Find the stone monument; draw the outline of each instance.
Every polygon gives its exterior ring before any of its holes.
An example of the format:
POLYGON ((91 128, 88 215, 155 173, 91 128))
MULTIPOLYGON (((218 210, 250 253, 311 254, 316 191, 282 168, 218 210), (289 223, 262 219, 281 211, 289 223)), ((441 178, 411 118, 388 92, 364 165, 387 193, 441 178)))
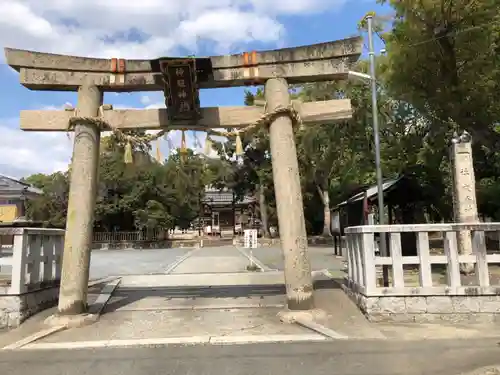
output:
MULTIPOLYGON (((454 221, 458 223, 478 223, 479 221, 476 196, 475 181, 472 152, 472 138, 468 132, 464 131, 459 137, 456 133, 452 139, 451 154, 453 177, 453 197, 454 221)), ((472 240, 470 231, 460 231, 457 238, 459 254, 470 255, 473 253, 472 240)), ((465 264, 461 266, 461 271, 465 273, 469 273, 473 272, 473 266, 465 264)))

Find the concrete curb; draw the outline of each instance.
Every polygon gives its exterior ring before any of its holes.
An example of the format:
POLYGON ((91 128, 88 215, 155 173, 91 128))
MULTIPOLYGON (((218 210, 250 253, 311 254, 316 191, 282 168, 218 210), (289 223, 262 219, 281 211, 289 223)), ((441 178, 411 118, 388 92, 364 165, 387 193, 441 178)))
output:
POLYGON ((342 340, 348 339, 348 337, 333 330, 329 328, 310 320, 300 318, 296 318, 295 323, 303 327, 311 330, 331 339, 344 339, 342 340))
POLYGON ((78 323, 72 322, 69 320, 66 322, 60 321, 52 316, 46 319, 45 324, 53 324, 49 328, 43 329, 18 341, 1 348, 0 350, 11 350, 20 349, 37 341, 56 333, 73 327, 73 324, 79 324, 92 323, 97 321, 104 308, 111 297, 114 291, 120 282, 120 278, 114 278, 108 277, 108 278, 92 281, 94 282, 89 283, 89 287, 102 283, 107 279, 111 279, 101 291, 97 299, 89 308, 89 313, 82 316, 77 316, 78 323))
POLYGON ((119 276, 109 276, 105 277, 89 281, 88 286, 89 288, 99 284, 106 283, 110 281, 114 280, 117 278, 119 278, 119 276))
MULTIPOLYGON (((348 337, 329 328, 314 321, 313 315, 309 319, 304 316, 296 315, 298 316, 293 317, 293 323, 315 332, 324 336, 327 338, 332 339, 338 340, 340 339, 344 340, 348 339, 348 337)), ((331 273, 326 269, 322 270, 312 271, 312 276, 313 280, 322 276, 325 276, 330 279, 333 279, 331 273)))
POLYGON ((320 272, 325 276, 332 280, 335 280, 336 278, 334 274, 329 270, 327 269, 325 269, 317 272, 320 272))
POLYGON ((264 335, 254 336, 250 335, 236 336, 204 336, 182 337, 141 339, 113 340, 69 342, 47 343, 31 344, 21 347, 22 350, 46 350, 69 349, 99 348, 122 347, 143 347, 177 345, 239 345, 261 343, 311 342, 321 342, 326 340, 326 337, 316 334, 296 334, 294 335, 264 335))
POLYGON ((492 366, 479 368, 470 372, 459 374, 462 375, 495 375, 500 374, 500 365, 498 366, 492 366))
POLYGON ((39 331, 20 340, 4 347, 0 350, 12 350, 19 349, 23 347, 36 341, 66 329, 66 326, 62 325, 50 327, 44 330, 39 331))
POLYGON ((101 314, 106 305, 109 301, 114 291, 118 286, 122 279, 118 278, 113 280, 106 284, 99 295, 94 303, 88 309, 90 314, 102 315, 101 314))
POLYGON ((165 274, 169 274, 175 270, 178 266, 190 257, 195 253, 201 249, 200 247, 195 247, 197 248, 193 248, 180 258, 173 263, 165 270, 165 274))
POLYGON ((276 269, 272 269, 264 264, 258 259, 252 255, 248 253, 242 248, 238 246, 235 246, 238 251, 247 258, 248 258, 250 262, 256 265, 260 270, 262 272, 277 271, 276 269))
POLYGON ((204 288, 208 287, 229 286, 240 286, 257 285, 261 286, 268 285, 279 286, 284 285, 284 277, 283 272, 278 271, 274 272, 245 272, 227 273, 208 273, 186 274, 171 274, 151 275, 125 276, 121 278, 120 288, 143 288, 152 287, 156 288, 163 287, 199 287, 204 288))
POLYGON ((215 305, 197 306, 179 306, 157 307, 133 308, 121 308, 115 311, 117 312, 132 311, 193 311, 216 310, 246 309, 274 308, 283 308, 286 306, 283 304, 241 304, 227 305, 219 304, 221 305, 213 304, 215 305))
POLYGON ((215 345, 247 344, 262 343, 275 343, 298 342, 310 342, 325 341, 324 337, 320 335, 314 334, 283 334, 281 335, 278 334, 274 335, 265 335, 253 336, 249 335, 235 336, 214 336, 210 338, 210 344, 215 345))

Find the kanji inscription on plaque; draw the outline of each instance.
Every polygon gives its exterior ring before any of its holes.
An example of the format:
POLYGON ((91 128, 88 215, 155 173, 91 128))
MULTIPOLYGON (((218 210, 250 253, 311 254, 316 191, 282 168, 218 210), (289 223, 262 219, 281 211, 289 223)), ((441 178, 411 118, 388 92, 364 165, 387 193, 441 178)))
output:
POLYGON ((169 115, 169 119, 173 122, 178 121, 186 121, 190 120, 194 122, 199 119, 200 113, 200 108, 198 91, 196 79, 196 68, 194 59, 180 59, 176 60, 165 60, 160 62, 161 70, 164 76, 165 86, 165 94, 167 109, 169 115))

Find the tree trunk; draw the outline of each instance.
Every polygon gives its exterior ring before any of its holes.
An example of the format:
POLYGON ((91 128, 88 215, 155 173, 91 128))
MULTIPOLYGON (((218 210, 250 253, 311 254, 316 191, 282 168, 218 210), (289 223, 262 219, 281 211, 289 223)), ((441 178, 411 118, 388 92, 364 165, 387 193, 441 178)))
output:
POLYGON ((324 219, 323 236, 331 236, 331 217, 329 195, 328 190, 323 190, 318 184, 317 186, 318 193, 320 196, 321 200, 323 204, 324 214, 324 219))
POLYGON ((259 209, 260 213, 261 227, 264 239, 265 238, 270 238, 270 234, 268 220, 267 206, 265 194, 265 190, 264 186, 261 182, 259 185, 259 209))

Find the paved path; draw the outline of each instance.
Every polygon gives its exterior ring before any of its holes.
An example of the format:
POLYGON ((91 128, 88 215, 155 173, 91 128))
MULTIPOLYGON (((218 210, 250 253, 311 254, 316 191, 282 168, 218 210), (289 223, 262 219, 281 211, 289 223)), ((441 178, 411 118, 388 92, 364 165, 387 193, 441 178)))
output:
POLYGON ((90 279, 97 279, 110 276, 124 275, 164 273, 172 264, 192 250, 191 248, 170 248, 168 249, 153 249, 141 250, 137 249, 123 250, 94 250, 91 256, 90 279))
MULTIPOLYGON (((336 257, 333 253, 333 247, 315 247, 309 246, 309 253, 312 270, 320 270, 327 269, 333 271, 340 271, 343 267, 343 259, 336 257)), ((264 264, 269 267, 275 269, 284 270, 284 264, 282 252, 280 246, 274 246, 272 247, 263 247, 252 250, 253 255, 264 264)))
MULTIPOLYGON (((98 322, 90 326, 56 333, 27 346, 22 351, 33 358, 39 358, 27 350, 34 349, 53 352, 55 348, 102 348, 110 346, 138 346, 190 342, 204 345, 245 340, 255 342, 263 338, 270 342, 282 341, 268 338, 287 336, 283 341, 324 341, 326 337, 299 325, 281 323, 277 316, 285 304, 283 271, 252 272, 245 270, 250 261, 243 250, 230 246, 217 248, 114 251, 93 253, 93 268, 97 262, 102 268, 108 262, 108 267, 102 270, 101 276, 123 274, 150 273, 146 275, 124 276, 98 322)), ((437 325, 430 327, 419 325, 378 325, 368 322, 359 310, 324 272, 314 271, 316 307, 328 314, 316 321, 344 338, 341 342, 348 346, 360 340, 376 340, 380 344, 364 347, 368 350, 387 345, 388 341, 446 338, 468 338, 473 341, 482 336, 487 343, 493 337, 500 337, 499 331, 485 326, 464 327, 437 325)), ((313 268, 341 271, 342 261, 332 256, 329 248, 311 248, 313 268)), ((282 256, 278 248, 259 248, 253 254, 263 263, 268 265, 282 256)), ((161 359, 153 351, 152 365, 167 366, 161 359)), ((304 363, 314 363, 311 352, 303 352, 304 363)), ((225 349, 191 349, 195 351, 213 350, 224 359, 225 349)), ((297 358, 288 358, 273 348, 280 360, 293 362, 297 358)), ((270 358, 269 369, 285 372, 270 358)), ((380 368, 381 373, 398 373, 395 367, 380 368)), ((257 361, 267 361, 264 352, 254 354, 257 361)), ((366 370, 352 371, 351 367, 345 367, 348 374, 364 374, 366 370)), ((265 367, 256 367, 257 373, 270 373, 265 367)), ((250 366, 233 372, 246 373, 254 368, 250 366)), ((199 372, 201 364, 193 363, 195 373, 199 372)), ((93 364, 105 367, 103 358, 93 364)), ((413 355, 407 353, 406 361, 413 362, 413 355)), ((211 375, 216 368, 209 367, 206 373, 211 375)), ((327 368, 319 367, 319 374, 326 373, 327 368)), ((141 366, 144 362, 141 358, 138 372, 144 373, 141 366)), ((135 367, 132 356, 130 360, 129 367, 135 367)), ((167 353, 178 350, 169 346, 167 353)), ((117 349, 109 353, 126 353, 117 349)), ((276 268, 280 268, 280 261, 276 260, 276 268)), ((145 353, 141 350, 128 353, 145 353)), ((429 346, 437 345, 435 339, 429 346)), ((390 366, 381 361, 380 366, 390 366)), ((42 368, 49 365, 41 362, 42 368)), ((276 348, 283 344, 269 347, 276 348)))
POLYGON ((169 273, 176 274, 205 273, 247 272, 246 268, 250 263, 249 259, 245 256, 233 246, 223 246, 221 247, 213 247, 201 248, 191 252, 190 256, 188 257, 173 269, 169 273))
MULTIPOLYGON (((137 340, 161 338, 204 337, 222 337, 230 335, 311 335, 310 331, 296 325, 282 324, 277 317, 277 313, 282 310, 285 303, 283 277, 279 272, 269 273, 246 271, 250 261, 243 253, 233 246, 226 247, 191 249, 165 269, 165 264, 160 264, 155 268, 163 273, 147 276, 125 276, 109 301, 99 321, 90 326, 79 329, 60 332, 40 340, 38 344, 84 342, 93 342, 112 340, 137 340)), ((144 251, 141 256, 150 257, 147 262, 143 262, 142 269, 147 265, 154 266, 149 251, 144 251)), ((142 254, 131 253, 138 257, 142 254)))
MULTIPOLYGON (((277 375, 334 375, 338 374, 361 375, 404 375, 421 374, 454 375, 465 374, 480 367, 491 366, 500 363, 500 348, 496 340, 476 340, 458 341, 447 341, 399 342, 377 341, 340 341, 317 343, 269 344, 225 346, 212 346, 112 349, 65 351, 32 351, 0 352, 0 369, 2 374, 17 375, 33 374, 42 375, 116 375, 184 375, 189 374, 220 375, 264 375, 268 374, 277 375)), ((479 372, 474 375, 486 375, 486 372, 479 372)))
MULTIPOLYGON (((191 273, 244 272, 250 261, 232 246, 225 246, 217 248, 203 248, 199 251, 194 252, 188 258, 176 266, 175 263, 183 258, 191 252, 192 248, 151 249, 143 250, 135 249, 121 250, 93 250, 91 258, 90 279, 97 279, 110 276, 125 275, 153 274, 174 273, 191 273), (176 268, 171 269, 172 265, 176 268)), ((334 271, 342 269, 342 260, 334 256, 330 247, 309 247, 312 270, 328 269, 334 271)), ((284 264, 281 249, 277 246, 253 249, 254 256, 270 269, 284 270, 284 264)), ((248 250, 243 250, 248 253, 248 250)))

